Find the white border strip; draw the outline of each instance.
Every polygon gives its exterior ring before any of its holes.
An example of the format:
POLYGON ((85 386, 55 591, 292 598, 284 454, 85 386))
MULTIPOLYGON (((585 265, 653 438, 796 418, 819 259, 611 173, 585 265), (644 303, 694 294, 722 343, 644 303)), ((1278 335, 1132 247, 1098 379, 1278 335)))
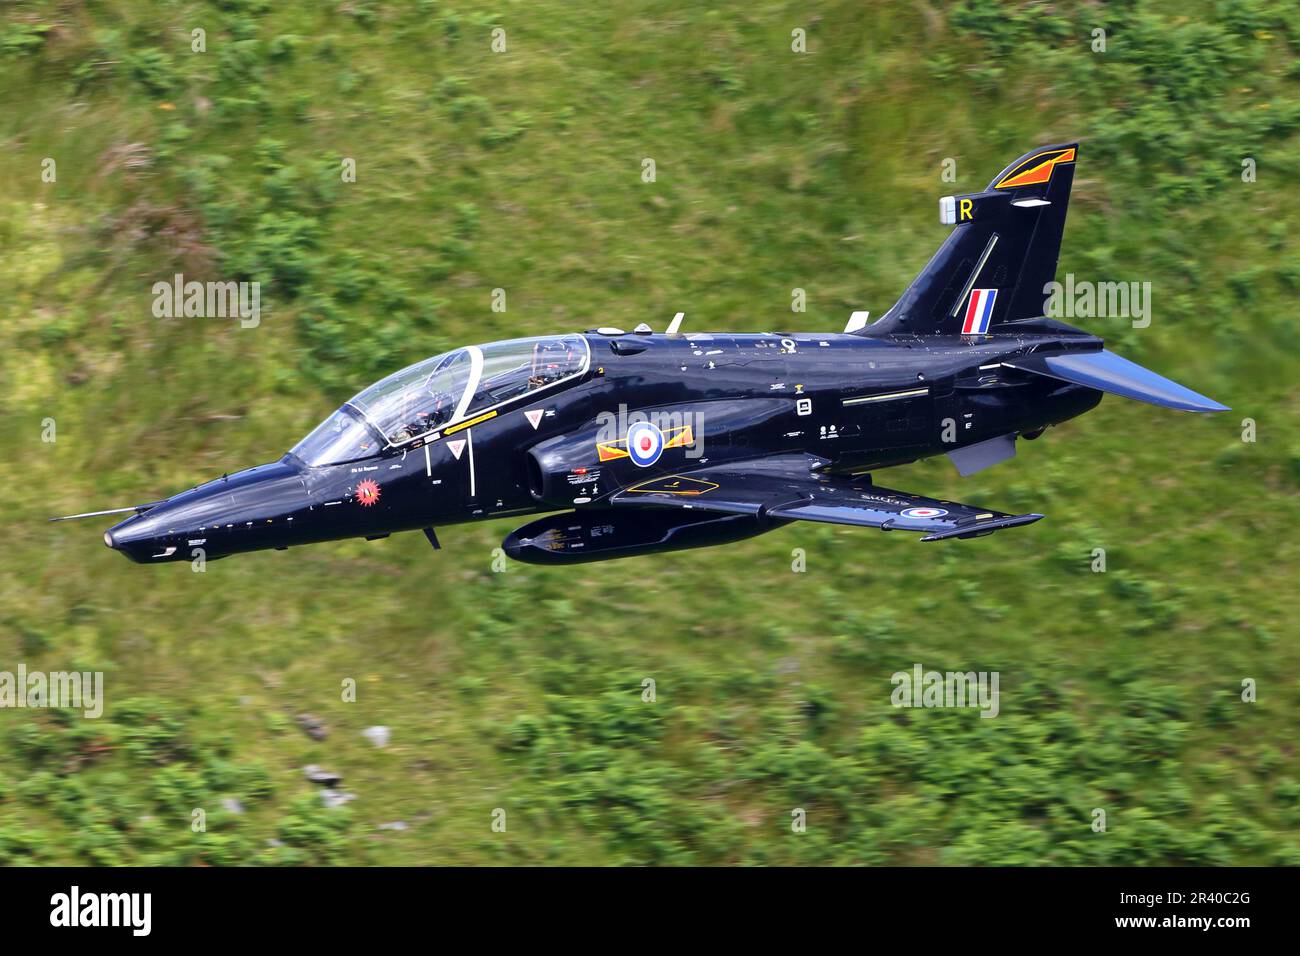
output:
POLYGON ((929 393, 929 387, 921 388, 897 392, 846 399, 842 401, 842 406, 849 406, 867 403, 896 400, 906 398, 923 396, 929 393))

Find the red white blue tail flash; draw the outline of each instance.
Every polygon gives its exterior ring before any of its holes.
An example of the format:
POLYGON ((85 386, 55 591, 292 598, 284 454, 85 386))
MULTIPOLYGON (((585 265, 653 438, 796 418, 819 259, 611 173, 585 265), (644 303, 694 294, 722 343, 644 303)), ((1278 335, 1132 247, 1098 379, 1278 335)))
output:
POLYGON ((962 328, 962 335, 979 334, 986 334, 989 326, 997 293, 997 289, 974 289, 971 293, 962 328))

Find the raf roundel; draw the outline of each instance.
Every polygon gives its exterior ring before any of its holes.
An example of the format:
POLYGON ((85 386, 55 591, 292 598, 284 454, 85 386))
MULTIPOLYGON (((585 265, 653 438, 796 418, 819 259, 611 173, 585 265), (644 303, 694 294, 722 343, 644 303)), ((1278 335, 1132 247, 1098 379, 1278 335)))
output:
POLYGON ((630 427, 627 434, 627 446, 629 455, 635 464, 641 467, 650 467, 660 458, 664 445, 663 432, 651 422, 637 422, 630 427))
POLYGON ((901 516, 912 518, 937 518, 946 516, 948 513, 945 509, 928 507, 916 507, 904 510, 900 512, 901 516))

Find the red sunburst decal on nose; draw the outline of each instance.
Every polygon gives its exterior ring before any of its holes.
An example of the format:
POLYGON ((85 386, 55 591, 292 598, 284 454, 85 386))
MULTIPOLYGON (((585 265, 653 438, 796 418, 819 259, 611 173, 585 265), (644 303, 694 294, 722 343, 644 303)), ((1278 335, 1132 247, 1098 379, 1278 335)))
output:
POLYGON ((374 505, 379 500, 381 492, 380 487, 376 481, 369 479, 365 479, 358 483, 355 495, 357 500, 362 506, 369 507, 374 505))

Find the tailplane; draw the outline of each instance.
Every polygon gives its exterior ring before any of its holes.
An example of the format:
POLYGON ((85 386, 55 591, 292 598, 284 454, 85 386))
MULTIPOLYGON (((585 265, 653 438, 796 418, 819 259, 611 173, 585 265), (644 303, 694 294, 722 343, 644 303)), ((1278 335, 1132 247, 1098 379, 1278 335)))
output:
POLYGON ((1054 280, 1078 151, 1077 143, 1041 147, 1023 155, 1000 172, 983 192, 940 199, 940 221, 956 228, 898 301, 880 320, 857 333, 865 335, 913 334, 988 334, 994 327, 1009 322, 1043 316, 1046 285, 1054 280))
POLYGON ((1226 406, 1105 349, 1097 351, 1072 352, 1056 355, 1031 355, 1002 363, 1008 366, 1163 407, 1196 412, 1214 412, 1231 410, 1226 406))

